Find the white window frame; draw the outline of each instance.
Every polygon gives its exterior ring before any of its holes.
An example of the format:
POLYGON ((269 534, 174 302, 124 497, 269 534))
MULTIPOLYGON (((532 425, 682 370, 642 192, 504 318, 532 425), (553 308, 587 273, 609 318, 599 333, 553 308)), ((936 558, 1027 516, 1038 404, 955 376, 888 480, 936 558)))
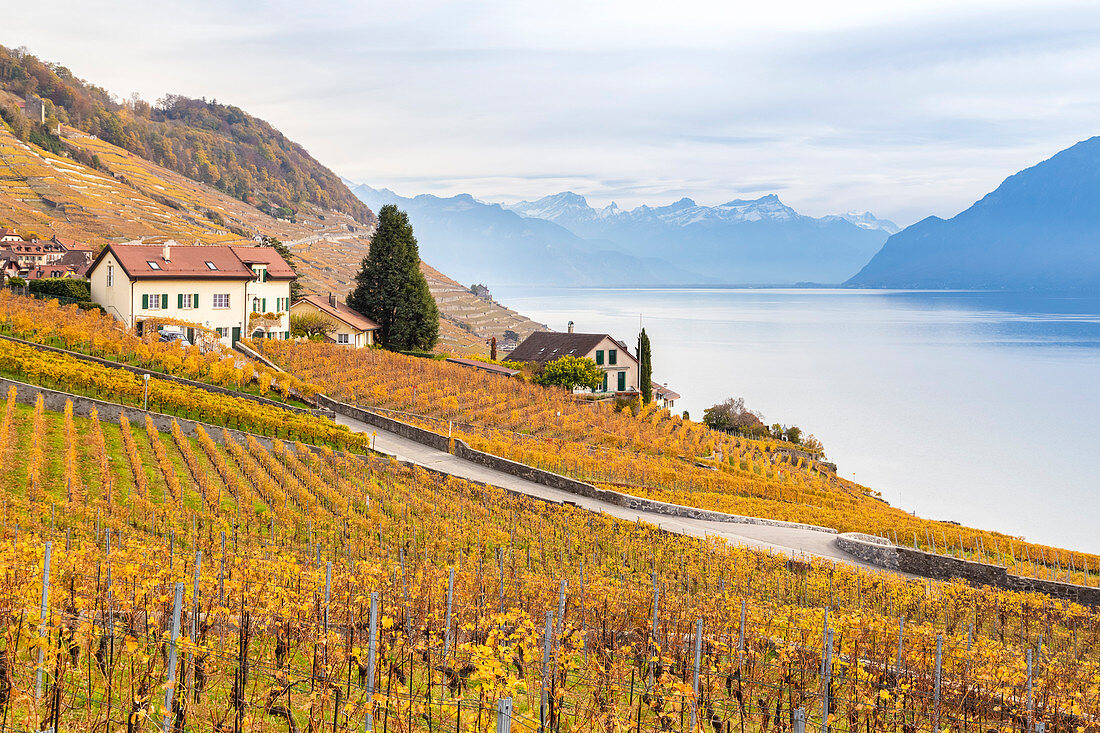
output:
POLYGON ((108 264, 107 269, 107 281, 106 283, 107 287, 113 287, 114 281, 114 268, 113 264, 108 264))
POLYGON ((216 293, 212 295, 212 309, 230 309, 230 294, 226 293, 216 293), (224 298, 224 304, 219 304, 222 300, 224 298))
POLYGON ((188 310, 195 309, 194 296, 196 295, 193 293, 183 293, 183 309, 188 310))
POLYGON ((165 308, 161 301, 161 294, 148 294, 148 310, 164 310, 165 308))
POLYGON ((157 262, 153 261, 147 261, 147 263, 152 270, 160 270, 162 269, 157 262))
POLYGON ((337 333, 336 336, 336 343, 343 345, 349 345, 350 343, 349 337, 350 335, 346 333, 337 333))

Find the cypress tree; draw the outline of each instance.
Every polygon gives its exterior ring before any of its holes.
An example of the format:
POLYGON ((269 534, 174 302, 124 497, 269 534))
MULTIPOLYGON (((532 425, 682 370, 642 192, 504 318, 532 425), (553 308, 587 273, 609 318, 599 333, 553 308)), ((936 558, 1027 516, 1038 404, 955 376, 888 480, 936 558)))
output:
POLYGON ((653 399, 651 353, 650 341, 643 327, 639 335, 637 352, 639 364, 639 374, 640 388, 643 404, 649 404, 653 399))
POLYGON ((420 260, 418 246, 407 214, 391 204, 379 210, 378 227, 371 241, 369 252, 356 277, 356 286, 346 299, 348 307, 376 321, 380 327, 379 340, 389 350, 428 350, 434 346, 438 337, 439 319, 437 307, 419 267, 420 260))

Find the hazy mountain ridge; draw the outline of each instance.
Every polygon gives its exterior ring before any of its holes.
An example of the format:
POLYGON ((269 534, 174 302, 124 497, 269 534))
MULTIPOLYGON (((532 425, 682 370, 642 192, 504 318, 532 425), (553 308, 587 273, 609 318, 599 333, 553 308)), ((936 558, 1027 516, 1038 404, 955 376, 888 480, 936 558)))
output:
POLYGON ((931 216, 890 237, 878 254, 845 284, 866 287, 997 289, 1075 289, 1100 287, 1100 137, 1092 137, 1008 178, 996 189, 950 220, 931 216))
POLYGON ((865 264, 898 227, 867 212, 855 212, 818 218, 802 215, 772 194, 753 199, 735 199, 716 206, 704 206, 687 197, 666 206, 640 206, 626 211, 613 203, 600 209, 590 206, 584 197, 570 191, 505 206, 525 217, 553 222, 586 239, 605 240, 641 257, 661 256, 687 268, 705 272, 727 284, 786 284, 799 282, 840 283, 865 264))
POLYGON ((445 198, 423 193, 411 198, 401 196, 388 189, 378 189, 362 184, 351 189, 363 202, 373 208, 392 203, 407 211, 416 233, 422 257, 427 262, 462 282, 483 282, 487 284, 598 286, 622 285, 699 284, 713 281, 656 257, 642 257, 619 250, 614 244, 581 238, 558 224, 542 219, 524 217, 498 204, 482 202, 467 193, 445 198))

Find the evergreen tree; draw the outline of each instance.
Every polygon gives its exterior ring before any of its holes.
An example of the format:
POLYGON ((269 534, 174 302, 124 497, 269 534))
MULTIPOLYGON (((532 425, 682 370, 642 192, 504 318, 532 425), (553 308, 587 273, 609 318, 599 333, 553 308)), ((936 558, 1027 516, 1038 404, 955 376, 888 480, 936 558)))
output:
POLYGON ((389 350, 428 350, 434 346, 438 338, 439 318, 437 307, 419 267, 420 258, 417 243, 406 213, 391 204, 380 209, 378 227, 371 241, 369 252, 356 278, 356 286, 346 299, 347 306, 380 324, 380 341, 389 350))
POLYGON ((637 351, 639 364, 639 374, 640 388, 643 404, 648 404, 653 400, 652 377, 651 350, 650 341, 646 333, 644 327, 639 334, 637 351))

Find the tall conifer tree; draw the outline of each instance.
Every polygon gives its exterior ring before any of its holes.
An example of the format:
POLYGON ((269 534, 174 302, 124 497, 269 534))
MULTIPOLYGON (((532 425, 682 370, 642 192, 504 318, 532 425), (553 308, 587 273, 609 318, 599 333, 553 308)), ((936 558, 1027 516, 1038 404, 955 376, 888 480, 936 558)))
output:
POLYGON ((639 376, 640 388, 643 404, 648 404, 653 400, 652 377, 651 350, 649 338, 643 327, 639 335, 637 351, 639 364, 639 376))
POLYGON ((439 319, 437 307, 419 267, 420 258, 417 243, 406 213, 391 204, 383 207, 379 213, 378 227, 371 241, 370 249, 356 278, 356 286, 346 299, 347 306, 376 321, 380 327, 380 341, 389 350, 427 350, 434 346, 438 337, 439 319))

